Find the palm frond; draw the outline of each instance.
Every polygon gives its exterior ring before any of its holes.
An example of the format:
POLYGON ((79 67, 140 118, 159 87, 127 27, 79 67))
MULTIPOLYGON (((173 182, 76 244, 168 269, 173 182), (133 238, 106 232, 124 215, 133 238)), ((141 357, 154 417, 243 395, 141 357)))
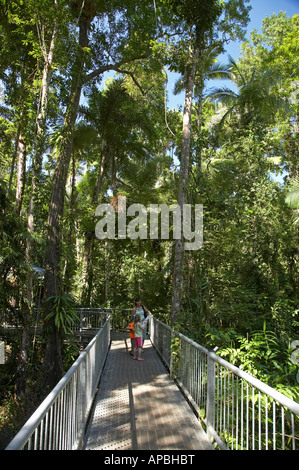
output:
POLYGON ((223 87, 216 88, 212 88, 208 91, 207 95, 207 99, 211 100, 212 101, 219 101, 225 104, 226 103, 235 99, 237 99, 238 95, 232 90, 225 86, 223 87))
POLYGON ((211 65, 209 69, 205 74, 207 78, 220 79, 229 79, 231 74, 230 66, 227 64, 223 64, 219 62, 217 62, 212 65, 211 65))
POLYGON ((187 85, 185 76, 183 76, 176 80, 176 81, 173 88, 173 94, 176 95, 180 94, 180 93, 186 89, 186 85, 187 85))
POLYGON ((238 65, 231 55, 228 55, 228 63, 230 68, 231 74, 231 76, 234 80, 234 78, 238 77, 239 81, 241 81, 242 84, 246 83, 246 79, 238 65))

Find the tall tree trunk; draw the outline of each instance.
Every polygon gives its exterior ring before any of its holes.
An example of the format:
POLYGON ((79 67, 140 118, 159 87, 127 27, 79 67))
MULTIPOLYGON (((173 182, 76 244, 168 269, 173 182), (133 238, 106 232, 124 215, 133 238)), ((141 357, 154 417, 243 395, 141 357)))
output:
MULTIPOLYGON (((42 168, 42 156, 45 149, 45 143, 46 121, 48 102, 49 87, 51 76, 55 42, 57 31, 56 25, 54 25, 48 52, 44 35, 41 36, 42 48, 44 59, 41 88, 39 110, 36 121, 36 125, 35 148, 32 168, 33 168, 32 184, 28 218, 28 229, 29 233, 34 232, 34 212, 36 208, 39 181, 42 168)), ((28 236, 27 251, 29 258, 32 250, 31 243, 31 238, 28 236)))
MULTIPOLYGON (((85 16, 83 10, 79 20, 79 46, 76 58, 72 72, 72 80, 71 91, 68 105, 63 124, 62 135, 56 167, 53 180, 51 199, 49 209, 48 220, 47 243, 45 254, 45 300, 44 313, 45 317, 53 311, 53 300, 47 300, 51 297, 59 296, 63 294, 63 290, 61 274, 61 241, 60 220, 63 215, 64 202, 66 181, 72 152, 74 132, 74 127, 77 115, 82 86, 82 77, 85 61, 85 53, 84 48, 88 47, 88 28, 92 18, 85 16)), ((48 336, 44 361, 44 376, 46 385, 53 387, 63 374, 62 353, 62 343, 60 333, 57 329, 52 316, 45 329, 49 331, 50 326, 51 332, 48 336)))
POLYGON ((105 287, 105 305, 108 306, 109 296, 109 284, 110 270, 111 252, 111 242, 109 239, 106 244, 107 261, 106 268, 105 287))
POLYGON ((72 169, 71 192, 69 206, 69 213, 68 217, 69 223, 67 235, 67 246, 71 248, 69 248, 69 255, 65 262, 64 277, 66 294, 71 290, 73 280, 77 267, 77 257, 75 254, 77 238, 77 230, 75 218, 75 208, 77 195, 76 182, 76 165, 75 152, 73 152, 72 157, 72 169))
POLYGON ((17 151, 17 184, 15 202, 14 210, 17 215, 20 215, 22 204, 24 192, 25 185, 26 167, 26 145, 24 141, 23 137, 21 133, 18 134, 17 151))
POLYGON ((189 174, 190 145, 191 135, 191 116, 193 92, 194 87, 195 75, 199 59, 199 48, 196 46, 193 52, 192 61, 187 68, 188 75, 187 80, 187 84, 185 92, 185 97, 183 119, 183 128, 181 154, 178 194, 178 203, 181 213, 181 238, 175 241, 174 264, 172 294, 172 311, 171 318, 172 324, 174 324, 180 311, 181 305, 183 287, 184 265, 184 250, 183 229, 183 207, 187 199, 187 194, 189 174))
MULTIPOLYGON (((201 138, 200 141, 199 146, 197 149, 197 169, 198 185, 198 189, 199 199, 200 199, 202 191, 202 149, 201 138)), ((203 82, 199 89, 198 98, 198 134, 200 138, 201 136, 202 122, 202 113, 203 93, 203 89, 204 85, 203 82)))
MULTIPOLYGON (((92 258, 94 246, 94 242, 95 234, 94 230, 92 231, 90 230, 85 232, 84 249, 83 253, 82 266, 82 270, 83 284, 81 298, 81 306, 89 306, 91 297, 92 287, 93 273, 92 258)), ((104 169, 106 164, 106 160, 105 143, 103 142, 102 146, 102 150, 97 181, 95 189, 93 193, 92 204, 95 209, 99 202, 99 198, 104 174, 104 169)))
MULTIPOLYGON (((27 355, 30 337, 27 310, 27 303, 22 300, 20 305, 22 316, 22 334, 16 374, 16 395, 20 398, 25 393, 26 379, 26 373, 27 355)), ((25 186, 26 168, 26 146, 21 132, 18 132, 17 153, 17 184, 14 211, 19 217, 21 210, 25 186)), ((23 296, 24 298, 24 291, 23 296)))
POLYGON ((7 196, 8 196, 12 186, 15 167, 16 162, 18 153, 18 148, 19 138, 21 130, 21 119, 18 125, 16 138, 15 143, 15 149, 13 155, 10 171, 9 183, 8 185, 7 196))
POLYGON ((35 150, 32 167, 33 171, 31 187, 31 194, 28 213, 27 229, 28 235, 26 241, 26 258, 29 268, 27 276, 26 284, 23 291, 23 299, 21 307, 23 318, 23 324, 21 344, 17 370, 16 393, 18 397, 23 396, 26 392, 27 360, 28 350, 30 343, 30 328, 32 315, 33 289, 33 274, 30 268, 33 263, 33 239, 31 235, 34 231, 34 213, 36 210, 36 205, 39 181, 42 168, 42 155, 44 151, 46 118, 49 86, 51 75, 51 68, 53 60, 54 45, 56 34, 56 27, 54 27, 48 52, 47 52, 44 35, 41 36, 44 59, 44 64, 42 77, 40 105, 36 123, 35 150))

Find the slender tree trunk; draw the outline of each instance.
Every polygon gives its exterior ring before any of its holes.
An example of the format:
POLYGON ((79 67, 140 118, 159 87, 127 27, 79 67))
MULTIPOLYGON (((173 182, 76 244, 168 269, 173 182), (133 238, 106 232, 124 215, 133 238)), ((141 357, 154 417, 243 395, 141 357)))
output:
MULTIPOLYGON (((49 87, 51 76, 52 67, 55 43, 55 40, 57 32, 56 26, 54 26, 48 52, 46 45, 44 35, 41 37, 44 60, 44 64, 42 76, 39 111, 37 116, 36 123, 35 149, 33 161, 33 169, 32 184, 28 218, 28 229, 29 233, 34 232, 34 211, 36 210, 38 189, 39 182, 42 169, 42 156, 45 149, 45 141, 46 121, 48 102, 49 87)), ((28 256, 30 256, 32 248, 31 245, 31 239, 29 236, 28 239, 27 248, 28 256)))
MULTIPOLYGON (((199 143, 199 147, 197 149, 197 170, 198 184, 198 188, 199 198, 200 198, 202 191, 202 145, 203 144, 199 143)), ((202 112, 203 90, 203 83, 199 90, 198 99, 198 134, 200 138, 201 136, 202 122, 202 112)))
MULTIPOLYGON (((47 110, 49 85, 51 76, 51 68, 53 59, 54 45, 56 34, 56 27, 54 27, 49 48, 49 52, 47 52, 44 35, 42 38, 42 45, 44 57, 44 64, 42 77, 40 105, 39 111, 36 122, 35 150, 32 167, 33 171, 31 187, 31 194, 28 213, 27 230, 29 235, 26 240, 26 259, 30 267, 33 262, 33 239, 31 235, 34 231, 34 211, 36 211, 36 206, 39 181, 42 168, 42 155, 44 151, 45 137, 46 114, 47 110)), ((28 350, 30 343, 30 328, 32 315, 33 301, 33 272, 29 270, 27 276, 26 284, 24 288, 22 305, 21 306, 23 318, 23 326, 21 344, 17 370, 16 393, 18 397, 24 395, 26 391, 26 385, 28 354, 28 350)), ((18 171, 18 180, 19 178, 19 169, 18 171)))
POLYGON ((75 208, 77 195, 76 184, 76 165, 75 152, 73 152, 72 159, 72 170, 71 193, 69 205, 69 213, 68 217, 69 221, 67 237, 67 243, 69 250, 70 255, 66 258, 65 264, 64 275, 66 292, 70 292, 73 279, 77 266, 77 256, 75 256, 76 243, 77 239, 77 229, 75 221, 75 208))
POLYGON ((23 327, 21 341, 20 351, 18 357, 18 361, 16 373, 16 397, 20 398, 25 395, 26 389, 27 369, 28 351, 30 341, 30 337, 29 326, 27 323, 23 323, 23 327))
MULTIPOLYGON (((19 399, 25 392, 26 384, 27 356, 30 338, 29 329, 29 322, 28 307, 27 303, 22 300, 20 305, 21 309, 23 322, 22 327, 22 334, 16 374, 16 394, 19 399)), ((14 209, 15 213, 19 216, 21 211, 25 186, 26 168, 26 147, 21 132, 18 132, 17 155, 17 183, 15 204, 14 209)), ((26 289, 31 286, 27 284, 26 289)), ((23 292, 23 298, 25 293, 23 292)))
MULTIPOLYGON (((36 123, 35 152, 33 163, 32 189, 29 207, 27 229, 29 235, 26 240, 26 259, 30 267, 32 263, 33 244, 31 235, 34 231, 34 205, 38 190, 38 186, 42 163, 42 155, 44 148, 44 141, 46 114, 51 68, 53 58, 54 42, 56 34, 56 29, 54 29, 48 55, 46 51, 45 39, 42 37, 43 50, 45 61, 43 70, 41 90, 40 108, 36 123)), ((18 398, 26 393, 26 379, 27 373, 28 351, 30 340, 30 329, 32 313, 33 287, 33 273, 29 270, 27 276, 26 284, 23 291, 21 308, 23 319, 23 323, 22 336, 16 378, 16 391, 18 398)), ((18 143, 18 161, 17 188, 15 209, 16 213, 20 214, 25 177, 25 156, 24 145, 21 134, 19 132, 18 143)))
MULTIPOLYGON (((92 289, 93 272, 92 259, 94 244, 94 239, 95 235, 94 231, 86 231, 85 235, 83 256, 82 265, 83 265, 82 270, 83 284, 81 298, 81 306, 90 306, 90 301, 92 289)), ((95 208, 98 203, 103 179, 104 172, 104 168, 106 163, 106 158, 105 145, 103 142, 102 149, 102 153, 99 168, 98 176, 96 185, 95 190, 93 194, 92 203, 95 208)))
POLYGON ((172 291, 172 311, 171 318, 172 324, 174 324, 180 311, 181 305, 183 287, 184 265, 184 251, 183 228, 183 222, 182 218, 183 214, 183 207, 187 199, 187 194, 189 174, 190 145, 191 135, 191 116, 193 92, 194 87, 195 75, 199 59, 199 49, 195 48, 193 52, 192 62, 188 68, 189 72, 187 82, 187 86, 185 92, 185 98, 183 118, 183 129, 181 155, 179 181, 178 196, 178 202, 181 212, 181 238, 175 241, 174 262, 173 282, 172 291))
MULTIPOLYGON (((45 255, 45 300, 44 315, 46 316, 53 311, 53 300, 47 300, 51 297, 61 296, 63 292, 61 273, 61 237, 60 220, 63 215, 65 191, 66 181, 72 152, 74 132, 74 127, 77 115, 82 86, 82 77, 85 61, 85 55, 84 48, 88 46, 88 28, 92 18, 86 16, 82 14, 79 20, 79 46, 76 59, 73 67, 71 91, 62 131, 62 136, 52 187, 52 194, 49 209, 48 220, 47 243, 45 255)), ((52 316, 45 329, 51 328, 51 332, 48 336, 44 361, 44 370, 45 384, 51 387, 54 386, 63 374, 62 353, 62 344, 60 333, 57 329, 52 316)))
POLYGON ((17 153, 17 184, 15 202, 14 210, 17 215, 20 215, 22 204, 24 192, 25 185, 26 167, 26 145, 24 141, 23 137, 21 133, 18 134, 17 153))
POLYGON ((18 126, 17 133, 17 134, 15 142, 15 148, 14 152, 11 166, 10 171, 10 176, 9 180, 8 189, 7 196, 10 190, 11 190, 13 179, 15 169, 16 159, 17 161, 18 147, 19 138, 20 134, 21 123, 20 121, 18 126))
POLYGON ((111 252, 111 242, 109 239, 106 244, 107 250, 106 248, 107 258, 106 270, 105 287, 105 305, 108 305, 109 297, 109 284, 110 270, 111 252))

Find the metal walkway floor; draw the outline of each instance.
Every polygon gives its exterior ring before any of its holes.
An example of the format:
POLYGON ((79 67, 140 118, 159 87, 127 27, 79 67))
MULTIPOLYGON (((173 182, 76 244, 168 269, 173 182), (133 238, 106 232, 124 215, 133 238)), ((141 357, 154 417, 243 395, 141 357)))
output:
POLYGON ((144 361, 140 362, 133 359, 128 350, 131 339, 125 337, 112 341, 101 380, 92 415, 83 446, 83 450, 214 450, 202 427, 178 388, 170 377, 149 340, 145 341, 144 351, 142 355, 144 361))

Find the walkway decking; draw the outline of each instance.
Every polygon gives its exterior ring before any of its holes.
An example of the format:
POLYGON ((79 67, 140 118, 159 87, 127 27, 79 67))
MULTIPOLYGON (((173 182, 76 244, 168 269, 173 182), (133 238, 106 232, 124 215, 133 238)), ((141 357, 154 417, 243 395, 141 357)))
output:
POLYGON ((199 422, 181 393, 170 377, 149 340, 146 340, 143 354, 144 362, 134 361, 128 350, 130 339, 126 335, 113 341, 108 355, 106 364, 102 377, 92 416, 83 446, 83 450, 214 450, 211 445, 199 422))

